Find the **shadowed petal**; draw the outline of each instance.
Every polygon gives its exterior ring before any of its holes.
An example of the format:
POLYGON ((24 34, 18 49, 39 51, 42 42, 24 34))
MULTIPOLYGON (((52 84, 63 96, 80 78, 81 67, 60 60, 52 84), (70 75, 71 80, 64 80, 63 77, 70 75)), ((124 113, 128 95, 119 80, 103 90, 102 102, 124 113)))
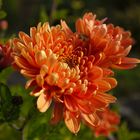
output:
POLYGON ((62 103, 55 102, 52 116, 51 120, 51 124, 56 124, 62 119, 63 115, 63 107, 62 103))

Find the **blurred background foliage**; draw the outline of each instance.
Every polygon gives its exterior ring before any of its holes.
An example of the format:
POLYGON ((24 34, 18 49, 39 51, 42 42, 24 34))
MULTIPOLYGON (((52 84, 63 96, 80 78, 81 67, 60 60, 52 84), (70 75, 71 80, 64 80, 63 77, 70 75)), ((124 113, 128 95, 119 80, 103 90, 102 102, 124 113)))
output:
MULTIPOLYGON (((59 23, 60 19, 64 19, 73 29, 75 20, 80 17, 86 12, 91 12, 96 13, 98 20, 108 16, 107 23, 112 23, 120 26, 132 32, 132 36, 135 40, 135 44, 131 52, 131 56, 135 57, 140 58, 140 0, 113 0, 115 1, 107 0, 42 0, 0 0, 0 22, 7 21, 9 27, 5 28, 0 24, 0 41, 2 42, 11 37, 17 35, 20 30, 24 31, 28 34, 30 26, 36 26, 40 22, 44 22, 49 21, 51 25, 55 25, 59 23)), ((6 94, 6 98, 9 97, 9 99, 5 99, 5 96, 1 95, 1 99, 3 98, 5 102, 0 104, 0 140, 18 140, 22 139, 27 140, 79 140, 77 139, 86 140, 108 140, 114 140, 111 136, 107 138, 101 137, 95 138, 90 130, 83 125, 81 129, 77 136, 70 133, 62 123, 56 126, 51 126, 48 121, 50 117, 50 110, 43 114, 36 111, 34 103, 34 98, 28 95, 29 91, 25 90, 23 84, 24 86, 25 80, 20 75, 14 72, 11 68, 8 68, 0 73, 0 81, 5 84, 1 84, 0 89, 0 93, 6 94), (9 119, 9 113, 13 115, 9 119), (16 78, 12 78, 16 76, 16 78)), ((121 115, 122 122, 119 127, 119 131, 115 135, 118 140, 140 140, 140 112, 139 108, 140 104, 140 66, 132 70, 122 71, 116 71, 116 76, 118 80, 118 87, 111 92, 118 98, 118 103, 113 107, 118 109, 121 115)))

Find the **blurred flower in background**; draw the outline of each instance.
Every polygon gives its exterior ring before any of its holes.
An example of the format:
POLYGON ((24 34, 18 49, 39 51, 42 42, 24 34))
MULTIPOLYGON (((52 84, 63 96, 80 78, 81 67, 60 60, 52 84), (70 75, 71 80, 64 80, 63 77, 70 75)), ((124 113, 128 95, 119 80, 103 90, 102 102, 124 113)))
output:
POLYGON ((10 66, 13 60, 12 55, 11 57, 12 49, 11 45, 12 47, 11 40, 7 41, 8 42, 4 45, 0 44, 0 70, 2 70, 7 67, 10 66))
POLYGON ((101 119, 101 124, 97 127, 93 128, 93 130, 96 136, 98 136, 102 135, 107 136, 112 132, 117 131, 118 127, 118 125, 120 122, 120 117, 117 113, 112 111, 107 108, 106 107, 105 111, 101 112, 99 112, 99 116, 103 119, 101 119))
POLYGON ((8 22, 5 20, 1 20, 0 23, 0 30, 7 30, 8 26, 8 22))

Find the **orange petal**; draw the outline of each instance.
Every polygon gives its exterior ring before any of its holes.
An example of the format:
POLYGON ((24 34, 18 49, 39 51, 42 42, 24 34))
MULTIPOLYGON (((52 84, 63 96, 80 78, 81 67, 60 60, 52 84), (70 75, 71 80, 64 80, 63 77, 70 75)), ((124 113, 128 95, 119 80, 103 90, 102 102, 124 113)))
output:
POLYGON ((48 69, 49 69, 47 65, 42 65, 40 70, 40 74, 43 76, 44 76, 48 73, 48 69))
POLYGON ((30 35, 33 40, 34 43, 35 41, 36 29, 37 28, 34 27, 30 28, 30 35))
POLYGON ((98 92, 95 96, 97 97, 95 98, 97 98, 108 104, 110 103, 114 103, 116 100, 117 99, 113 96, 109 94, 105 93, 98 92))
POLYGON ((36 77, 36 81, 38 85, 38 86, 42 87, 44 83, 44 79, 42 75, 37 75, 36 77))
POLYGON ((31 92, 30 91, 30 95, 38 97, 36 96, 39 96, 45 92, 45 89, 40 89, 42 88, 38 87, 35 89, 31 92))
POLYGON ((77 99, 77 103, 78 107, 83 113, 90 114, 92 112, 93 112, 94 109, 92 108, 91 110, 91 105, 89 104, 89 100, 85 99, 86 100, 81 99, 77 99))
POLYGON ((136 64, 122 64, 118 65, 113 65, 110 67, 117 69, 124 70, 131 69, 137 66, 136 64))
POLYGON ((113 76, 114 74, 115 73, 111 70, 107 68, 103 68, 103 75, 106 76, 113 76))
POLYGON ((123 57, 125 58, 120 58, 119 64, 116 64, 112 65, 112 68, 121 69, 131 69, 135 67, 136 65, 136 63, 140 63, 140 59, 133 58, 123 57))
POLYGON ((38 97, 37 102, 37 108, 38 108, 40 112, 45 112, 49 107, 52 101, 52 98, 48 95, 43 93, 38 97))
POLYGON ((29 63, 24 59, 21 57, 16 56, 14 57, 16 65, 20 67, 21 68, 28 70, 34 71, 33 67, 32 69, 29 63))
POLYGON ((43 50, 36 52, 35 55, 35 60, 37 64, 41 66, 46 63, 47 59, 47 56, 45 51, 43 50))
POLYGON ((94 81, 102 78, 103 74, 103 73, 102 69, 96 66, 93 66, 92 70, 90 72, 89 70, 88 77, 91 81, 94 81))
POLYGON ((30 86, 31 87, 36 85, 35 79, 31 79, 27 81, 25 87, 27 90, 30 86))
POLYGON ((80 119, 75 116, 75 115, 70 112, 66 110, 65 113, 64 120, 65 118, 65 123, 68 129, 73 133, 78 133, 78 132, 80 129, 80 119))
POLYGON ((96 98, 96 96, 94 96, 91 101, 94 106, 92 107, 100 110, 107 106, 107 103, 106 103, 102 100, 100 98, 96 98))
POLYGON ((30 52, 28 52, 24 49, 21 50, 21 55, 28 61, 29 65, 30 65, 36 68, 37 67, 39 66, 37 65, 35 59, 34 61, 34 57, 33 57, 28 53, 30 52))
POLYGON ((132 58, 125 57, 121 59, 121 64, 131 64, 140 63, 140 59, 132 58))
POLYGON ((26 70, 22 69, 21 68, 21 72, 20 70, 21 74, 22 74, 26 77, 34 78, 36 75, 36 73, 34 73, 31 71, 26 70))
POLYGON ((85 30, 83 21, 81 20, 83 19, 78 19, 76 22, 76 28, 77 32, 85 34, 85 30))
POLYGON ((91 126, 95 126, 94 127, 98 125, 99 123, 99 119, 95 113, 89 114, 83 114, 82 112, 82 117, 85 122, 91 126))
POLYGON ((51 124, 56 124, 62 119, 63 115, 63 108, 62 103, 55 102, 52 116, 51 120, 51 124))
POLYGON ((97 81, 96 83, 98 86, 98 90, 104 92, 109 91, 111 88, 110 84, 107 82, 103 80, 99 80, 101 81, 97 81))
POLYGON ((78 110, 78 106, 77 108, 76 101, 74 100, 75 99, 70 96, 68 95, 64 97, 64 102, 67 109, 73 112, 79 111, 78 110))
POLYGON ((29 45, 27 44, 33 40, 28 36, 28 35, 23 32, 19 32, 19 38, 23 41, 25 45, 29 45))
POLYGON ((101 53, 99 53, 95 54, 95 58, 94 65, 98 64, 104 59, 105 55, 102 51, 101 53))
POLYGON ((117 83, 117 82, 115 78, 104 78, 104 80, 108 82, 111 86, 111 88, 112 88, 116 87, 117 83))
MULTIPOLYGON (((97 87, 96 83, 90 83, 92 84, 88 85, 88 92, 92 93, 96 92, 97 89, 98 91, 98 85, 97 87)), ((90 98, 90 96, 92 94, 88 94, 90 98)), ((86 96, 87 98, 87 95, 86 96)))
POLYGON ((19 39, 15 38, 13 41, 14 47, 13 49, 20 52, 20 50, 24 48, 25 50, 26 48, 26 47, 19 39))
POLYGON ((72 32, 71 30, 66 23, 66 22, 61 20, 61 25, 65 32, 69 34, 69 35, 73 33, 72 32))
POLYGON ((81 111, 81 112, 86 113, 90 113, 94 110, 96 110, 92 108, 92 110, 90 106, 91 105, 84 105, 78 104, 78 106, 81 111))
POLYGON ((124 55, 122 56, 127 56, 129 53, 132 47, 131 45, 129 46, 125 49, 124 49, 122 53, 124 55))

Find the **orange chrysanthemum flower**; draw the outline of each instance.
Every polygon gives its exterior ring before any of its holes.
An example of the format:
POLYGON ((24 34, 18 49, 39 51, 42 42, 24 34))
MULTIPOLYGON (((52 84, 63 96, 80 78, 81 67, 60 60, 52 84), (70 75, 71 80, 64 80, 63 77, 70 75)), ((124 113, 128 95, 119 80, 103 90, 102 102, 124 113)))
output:
POLYGON ((66 124, 70 131, 74 133, 78 132, 80 128, 80 121, 82 120, 86 121, 90 125, 94 126, 98 125, 99 119, 96 113, 97 110, 101 110, 105 107, 112 103, 116 100, 114 96, 104 93, 116 86, 116 79, 109 77, 112 73, 111 71, 103 69, 93 64, 95 58, 92 55, 88 56, 83 56, 84 53, 82 49, 80 50, 76 44, 76 38, 75 34, 71 35, 72 36, 67 35, 61 26, 50 27, 48 23, 46 23, 42 26, 39 24, 37 28, 34 27, 30 29, 30 36, 22 32, 19 33, 19 39, 14 39, 13 42, 14 46, 13 51, 14 61, 15 59, 14 65, 23 75, 29 78, 26 84, 26 88, 33 87, 35 88, 30 94, 34 96, 38 96, 37 107, 41 112, 45 112, 53 101, 54 105, 52 119, 52 123, 57 123, 60 119, 64 118, 66 124))
POLYGON ((30 30, 30 36, 22 32, 19 33, 19 38, 15 38, 13 41, 14 49, 13 47, 14 67, 16 68, 25 76, 29 79, 26 84, 26 89, 31 87, 34 89, 30 94, 38 97, 37 102, 37 107, 41 112, 45 112, 53 102, 53 110, 51 122, 56 123, 63 119, 64 119, 66 125, 71 132, 76 133, 80 130, 80 122, 83 121, 90 126, 95 127, 99 125, 102 118, 100 116, 99 111, 103 111, 109 104, 115 102, 116 98, 111 95, 106 93, 107 92, 116 86, 117 82, 113 77, 112 79, 113 73, 110 68, 114 67, 131 68, 140 60, 125 57, 130 49, 128 46, 133 42, 129 37, 128 33, 125 33, 122 29, 108 25, 103 24, 104 19, 101 21, 95 20, 95 16, 90 13, 85 15, 83 19, 79 19, 76 24, 76 31, 74 34, 63 20, 60 25, 50 27, 48 23, 40 24, 36 27, 32 27, 30 30), (119 46, 115 44, 119 42, 119 46))
POLYGON ((102 135, 107 136, 112 132, 117 131, 118 127, 117 126, 120 122, 120 118, 118 114, 117 113, 112 111, 107 108, 102 112, 100 112, 100 115, 99 115, 101 119, 100 124, 98 127, 92 128, 96 136, 98 136, 102 135))
POLYGON ((5 45, 1 45, 0 43, 0 70, 2 70, 7 67, 10 66, 13 60, 13 58, 11 56, 12 51, 11 44, 12 43, 10 39, 5 45))
MULTIPOLYGON (((94 63, 99 66, 103 68, 109 68, 126 69, 130 69, 136 66, 136 63, 140 63, 140 60, 135 58, 130 58, 126 56, 129 54, 129 53, 134 42, 132 38, 130 37, 131 35, 132 34, 128 31, 124 31, 124 29, 119 27, 120 26, 115 27, 111 24, 104 24, 104 22, 106 19, 101 20, 96 20, 96 15, 94 15, 91 13, 87 13, 83 16, 82 20, 81 18, 76 21, 76 34, 78 34, 80 39, 88 43, 85 43, 84 49, 86 49, 87 54, 95 56, 96 59, 94 63)), ((61 23, 67 33, 72 34, 72 32, 68 27, 64 21, 61 22, 63 23, 61 23)))

